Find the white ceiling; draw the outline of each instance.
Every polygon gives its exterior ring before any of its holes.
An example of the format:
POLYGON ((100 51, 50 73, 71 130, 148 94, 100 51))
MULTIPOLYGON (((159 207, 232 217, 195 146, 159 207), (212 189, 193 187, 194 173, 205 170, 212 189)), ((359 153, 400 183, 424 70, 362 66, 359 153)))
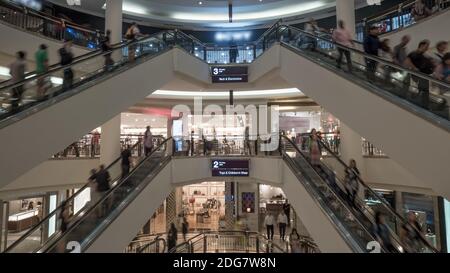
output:
MULTIPOLYGON (((272 22, 280 18, 289 18, 336 6, 334 0, 233 0, 233 14, 234 22, 230 24, 228 21, 228 0, 201 0, 203 4, 199 5, 199 0, 123 0, 123 5, 124 13, 129 17, 139 18, 148 22, 156 22, 169 24, 197 25, 219 28, 224 27, 234 28, 258 25, 272 22)), ((81 0, 81 7, 69 6, 72 8, 81 10, 96 14, 103 15, 105 0, 81 0)), ((59 5, 69 7, 66 0, 51 0, 49 1, 59 5)))

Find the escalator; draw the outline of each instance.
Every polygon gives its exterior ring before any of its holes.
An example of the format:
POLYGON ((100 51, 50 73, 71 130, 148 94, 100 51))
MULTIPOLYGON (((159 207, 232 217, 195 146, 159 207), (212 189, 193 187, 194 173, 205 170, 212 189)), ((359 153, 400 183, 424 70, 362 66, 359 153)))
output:
POLYGON ((78 252, 86 252, 89 248, 94 247, 97 240, 106 235, 111 229, 114 236, 103 240, 101 245, 105 250, 105 240, 112 244, 126 245, 135 235, 135 231, 142 227, 141 220, 150 218, 156 208, 160 205, 170 192, 171 187, 166 176, 165 181, 159 181, 157 178, 161 171, 170 160, 168 145, 171 141, 171 138, 165 140, 146 157, 139 158, 130 173, 122 178, 121 173, 121 159, 117 159, 106 168, 112 178, 111 187, 107 192, 90 192, 91 200, 75 212, 75 203, 84 191, 91 191, 93 185, 88 183, 31 229, 4 251, 8 253, 78 252), (132 203, 140 199, 144 198, 146 203, 146 210, 134 208, 132 203), (71 215, 65 231, 61 230, 62 217, 67 214, 71 215), (73 245, 75 249, 65 249, 73 245), (142 212, 145 217, 138 217, 142 212), (134 217, 131 221, 127 217, 134 217), (152 193, 151 197, 146 195, 152 193))
POLYGON ((280 76, 289 82, 345 123, 352 129, 382 150, 391 158, 424 183, 423 187, 432 189, 437 194, 446 197, 450 197, 450 186, 447 182, 450 175, 450 169, 446 167, 450 159, 450 143, 449 139, 450 127, 449 114, 450 84, 415 71, 409 70, 375 56, 368 55, 359 50, 337 45, 325 37, 309 33, 290 26, 281 26, 277 32, 277 36, 269 36, 266 47, 280 43, 280 76), (349 71, 345 62, 339 70, 336 61, 338 48, 352 52, 352 71, 349 71), (376 70, 367 67, 366 61, 375 65, 376 70), (416 146, 425 141, 429 144, 416 146))
MULTIPOLYGON (((288 137, 282 135, 282 155, 285 162, 297 178, 304 189, 313 197, 315 201, 343 239, 352 251, 359 253, 375 250, 369 248, 373 241, 379 241, 374 231, 377 214, 380 213, 385 217, 391 245, 381 245, 380 252, 387 253, 401 253, 405 252, 432 253, 438 252, 425 238, 422 233, 413 227, 388 204, 384 199, 379 196, 355 173, 359 187, 366 195, 373 205, 369 206, 364 200, 356 195, 354 203, 349 199, 346 190, 346 184, 342 178, 345 171, 349 169, 333 151, 324 143, 320 142, 321 146, 330 156, 314 166, 310 162, 308 153, 299 149, 288 137), (403 227, 409 228, 418 234, 419 239, 412 244, 404 236, 403 227), (294 147, 294 152, 285 147, 294 147)), ((296 192, 290 191, 285 191, 289 199, 295 206, 296 192)), ((296 208, 299 217, 303 219, 302 208, 296 208)), ((314 229, 306 227, 308 230, 314 233, 314 229)))
POLYGON ((44 75, 33 76, 21 82, 0 87, 0 138, 2 152, 0 158, 0 162, 9 162, 0 166, 2 176, 0 187, 9 183, 22 174, 46 159, 52 154, 62 149, 83 135, 88 131, 99 126, 112 118, 125 109, 135 104, 171 80, 173 76, 172 59, 170 50, 174 45, 163 42, 163 37, 171 36, 174 32, 161 32, 141 40, 131 43, 120 44, 109 52, 97 52, 76 60, 72 64, 63 67, 57 66, 44 75), (70 68, 74 73, 73 81, 63 81, 64 75, 70 68), (128 58, 129 48, 135 48, 136 56, 134 61, 128 58), (111 55, 114 63, 105 67, 105 55, 111 55), (22 99, 13 93, 22 92, 22 99), (58 137, 54 137, 55 130, 59 132, 58 137), (21 145, 21 150, 17 149, 16 143, 21 145), (25 154, 20 151, 34 151, 25 154), (31 135, 34 141, 29 141, 31 135), (42 88, 41 82, 45 83, 42 88))

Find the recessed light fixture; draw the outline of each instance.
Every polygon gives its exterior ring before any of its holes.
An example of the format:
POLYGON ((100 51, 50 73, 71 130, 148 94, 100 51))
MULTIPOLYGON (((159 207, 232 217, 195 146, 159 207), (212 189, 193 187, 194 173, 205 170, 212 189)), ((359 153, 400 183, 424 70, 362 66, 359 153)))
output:
POLYGON ((198 1, 198 5, 203 5, 203 2, 202 1, 198 1))

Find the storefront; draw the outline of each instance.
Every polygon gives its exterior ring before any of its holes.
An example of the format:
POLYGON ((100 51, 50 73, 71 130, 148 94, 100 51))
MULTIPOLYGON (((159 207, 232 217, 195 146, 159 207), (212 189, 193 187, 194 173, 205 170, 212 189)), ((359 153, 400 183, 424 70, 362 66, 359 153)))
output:
POLYGON ((225 182, 205 182, 198 184, 190 185, 182 187, 182 208, 181 215, 185 216, 189 225, 190 230, 200 231, 203 230, 211 230, 215 231, 219 230, 220 221, 223 221, 225 216, 225 182))

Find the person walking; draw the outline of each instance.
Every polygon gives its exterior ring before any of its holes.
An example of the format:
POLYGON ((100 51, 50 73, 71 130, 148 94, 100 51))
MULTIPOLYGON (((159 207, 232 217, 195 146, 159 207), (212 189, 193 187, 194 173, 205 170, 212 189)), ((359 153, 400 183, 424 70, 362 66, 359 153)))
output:
POLYGON ((287 216, 286 215, 283 210, 282 210, 280 214, 279 213, 278 218, 277 220, 279 228, 280 238, 283 241, 285 241, 285 237, 286 229, 288 222, 287 216))
POLYGON ((175 248, 177 244, 178 234, 177 228, 176 227, 174 223, 171 223, 170 228, 168 232, 168 252, 176 251, 175 250, 175 248))
MULTIPOLYGON (((61 66, 66 66, 72 64, 74 56, 72 52, 72 40, 66 40, 62 48, 60 50, 59 48, 60 62, 61 66)), ((64 69, 63 76, 63 81, 62 90, 66 90, 72 87, 74 75, 71 67, 68 67, 64 69)))
POLYGON ((403 245, 405 249, 405 252, 410 253, 417 253, 421 251, 420 241, 421 233, 423 232, 422 227, 419 223, 416 215, 414 211, 408 211, 407 223, 402 225, 402 233, 400 238, 403 245))
POLYGON ((268 212, 264 220, 264 224, 266 227, 267 235, 267 239, 269 240, 273 240, 274 232, 274 223, 275 221, 273 215, 269 212, 268 212))
POLYGON ((358 177, 360 173, 356 165, 356 161, 353 159, 351 159, 348 167, 346 168, 345 173, 345 180, 346 184, 345 184, 347 195, 349 202, 352 206, 356 207, 356 203, 355 201, 359 188, 359 184, 358 177))
MULTIPOLYGON (((428 57, 424 54, 428 51, 430 44, 430 40, 422 40, 419 44, 417 49, 413 52, 409 54, 405 62, 405 66, 410 69, 416 71, 420 72, 426 75, 430 75, 434 72, 435 68, 432 59, 428 57)), ((422 107, 429 110, 429 96, 430 84, 428 79, 414 75, 410 78, 418 84, 419 95, 420 93, 422 107)))
MULTIPOLYGON (((378 36, 379 34, 379 28, 375 26, 371 26, 369 30, 369 34, 366 37, 364 41, 364 50, 366 54, 377 57, 379 56, 379 50, 381 47, 381 43, 378 36)), ((375 73, 377 69, 378 62, 377 61, 370 58, 365 58, 366 66, 366 75, 368 80, 372 82, 375 81, 375 73)))
POLYGON ((332 38, 334 42, 338 44, 338 49, 339 56, 337 60, 337 66, 340 70, 342 68, 341 67, 344 55, 345 55, 347 63, 348 71, 352 73, 352 64, 351 55, 350 51, 339 46, 340 45, 350 48, 354 46, 353 38, 350 32, 345 28, 345 24, 343 20, 339 20, 338 24, 338 28, 333 31, 332 38))
POLYGON ((145 156, 149 156, 153 149, 153 136, 151 132, 151 127, 149 126, 148 125, 144 134, 144 144, 145 156))
POLYGON ((283 210, 286 216, 287 216, 287 221, 289 227, 290 225, 290 213, 291 207, 287 199, 286 198, 286 202, 283 205, 283 210))
POLYGON ((436 67, 434 75, 435 77, 436 78, 440 80, 445 82, 450 83, 450 53, 448 53, 444 55, 442 64, 436 67))
MULTIPOLYGON (((16 60, 12 63, 9 66, 12 84, 16 84, 24 80, 25 80, 26 62, 25 60, 26 54, 23 50, 16 53, 16 60)), ((11 104, 11 112, 16 112, 19 106, 20 101, 22 100, 22 96, 24 91, 23 86, 25 85, 21 84, 12 89, 11 104)))
MULTIPOLYGON (((45 44, 41 44, 38 50, 35 54, 36 68, 36 73, 38 76, 47 73, 49 64, 48 53, 47 47, 45 44)), ((45 86, 46 78, 42 76, 37 79, 37 93, 38 97, 42 97, 45 94, 46 90, 45 86)))
POLYGON ((432 53, 431 56, 435 66, 442 64, 444 56, 448 51, 448 42, 446 41, 441 41, 437 43, 436 46, 435 52, 432 53))
POLYGON ((123 179, 128 175, 130 171, 131 161, 131 150, 130 145, 126 145, 128 146, 122 151, 121 156, 121 170, 122 168, 121 178, 123 179))
POLYGON ((406 36, 403 36, 400 43, 394 47, 393 52, 393 62, 398 65, 403 67, 407 58, 408 54, 407 50, 407 46, 409 43, 411 39, 412 38, 408 35, 404 35, 406 36))
MULTIPOLYGON (((383 39, 381 42, 381 52, 380 57, 385 60, 389 62, 393 62, 393 52, 391 47, 390 46, 390 40, 388 39, 383 39)), ((391 77, 392 67, 389 65, 385 65, 383 66, 384 74, 384 79, 386 84, 391 85, 391 81, 390 83, 391 77)))

